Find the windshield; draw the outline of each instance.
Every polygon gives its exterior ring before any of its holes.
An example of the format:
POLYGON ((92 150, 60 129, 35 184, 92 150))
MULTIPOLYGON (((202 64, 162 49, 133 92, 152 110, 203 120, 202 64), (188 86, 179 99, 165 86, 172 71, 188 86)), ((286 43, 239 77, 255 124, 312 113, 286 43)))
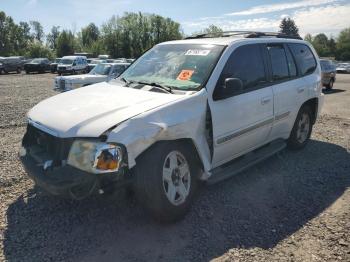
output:
POLYGON ((33 63, 40 63, 44 60, 42 59, 34 59, 30 62, 33 63))
POLYGON ((61 59, 59 63, 60 64, 69 65, 73 64, 73 59, 61 59))
POLYGON ((156 46, 146 53, 127 69, 120 77, 130 82, 153 83, 183 90, 192 90, 197 89, 203 85, 209 76, 225 46, 190 44, 167 44, 156 46))
POLYGON ((60 63, 61 59, 56 58, 55 62, 58 63, 60 63))
POLYGON ((111 69, 111 65, 107 64, 98 64, 97 66, 92 69, 89 73, 90 74, 91 74, 108 75, 111 69))
POLYGON ((332 69, 332 62, 327 60, 320 60, 321 68, 324 70, 328 69, 332 69))

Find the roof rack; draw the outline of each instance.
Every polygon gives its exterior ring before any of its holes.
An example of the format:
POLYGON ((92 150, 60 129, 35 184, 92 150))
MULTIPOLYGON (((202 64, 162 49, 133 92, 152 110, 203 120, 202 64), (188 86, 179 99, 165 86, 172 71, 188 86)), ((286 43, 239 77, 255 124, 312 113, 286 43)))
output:
POLYGON ((274 32, 267 32, 247 31, 223 31, 223 32, 199 34, 185 38, 186 39, 191 39, 210 38, 225 37, 240 36, 245 35, 245 38, 252 38, 269 37, 282 38, 295 39, 302 40, 302 38, 298 35, 290 35, 282 33, 274 32))

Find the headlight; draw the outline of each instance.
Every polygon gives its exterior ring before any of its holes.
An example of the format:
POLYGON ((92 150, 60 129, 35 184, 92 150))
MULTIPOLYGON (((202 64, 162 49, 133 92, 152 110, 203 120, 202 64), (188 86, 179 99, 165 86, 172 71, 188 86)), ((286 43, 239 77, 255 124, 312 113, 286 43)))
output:
POLYGON ((122 159, 122 148, 118 145, 101 142, 94 141, 76 140, 73 144, 70 150, 68 158, 68 164, 72 166, 87 172, 97 174, 109 173, 118 171, 121 165, 122 159))

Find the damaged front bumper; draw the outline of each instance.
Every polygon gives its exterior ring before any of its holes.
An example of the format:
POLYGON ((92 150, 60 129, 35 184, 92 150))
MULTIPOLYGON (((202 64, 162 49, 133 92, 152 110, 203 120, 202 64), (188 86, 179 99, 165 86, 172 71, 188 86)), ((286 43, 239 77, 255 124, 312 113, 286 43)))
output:
POLYGON ((21 162, 29 177, 34 181, 36 185, 53 195, 67 197, 79 200, 86 198, 91 195, 99 193, 109 192, 121 187, 129 185, 132 181, 132 177, 130 173, 125 170, 121 170, 116 173, 103 174, 99 175, 89 173, 78 169, 68 165, 55 167, 51 167, 44 169, 42 165, 38 164, 30 155, 20 156, 21 162))

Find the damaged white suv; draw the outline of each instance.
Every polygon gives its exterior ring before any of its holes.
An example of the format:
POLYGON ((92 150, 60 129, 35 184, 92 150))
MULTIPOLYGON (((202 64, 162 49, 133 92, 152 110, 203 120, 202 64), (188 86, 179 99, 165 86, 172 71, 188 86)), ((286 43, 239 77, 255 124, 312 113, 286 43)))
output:
POLYGON ((174 221, 184 216, 190 206, 200 180, 212 183, 225 179, 283 149, 287 145, 293 149, 303 148, 308 141, 323 101, 320 64, 316 52, 307 42, 278 34, 226 32, 219 37, 203 35, 190 39, 159 44, 147 52, 133 64, 117 79, 107 83, 101 83, 54 96, 41 102, 28 113, 28 125, 20 153, 21 160, 29 175, 40 187, 55 195, 66 195, 80 200, 92 194, 114 190, 123 185, 133 188, 139 198, 158 219, 165 221, 174 221))

